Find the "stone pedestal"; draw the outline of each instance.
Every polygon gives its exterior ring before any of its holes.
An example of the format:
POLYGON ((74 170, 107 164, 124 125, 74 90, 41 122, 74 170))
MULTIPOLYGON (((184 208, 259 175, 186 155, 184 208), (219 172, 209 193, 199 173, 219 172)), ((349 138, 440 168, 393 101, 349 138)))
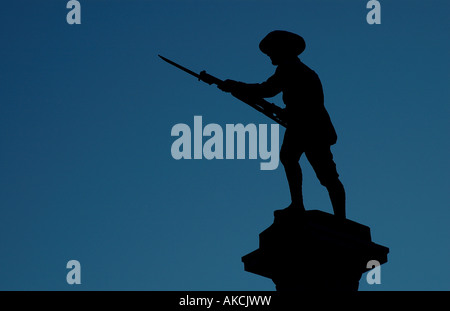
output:
POLYGON ((386 263, 389 249, 371 241, 370 228, 350 220, 341 220, 330 214, 316 210, 312 210, 301 213, 287 212, 275 218, 274 223, 259 235, 259 249, 252 252, 242 257, 245 271, 253 273, 272 279, 276 286, 277 291, 305 290, 314 291, 323 290, 358 291, 360 276, 368 270, 366 266, 370 260, 376 260, 381 264, 386 263))

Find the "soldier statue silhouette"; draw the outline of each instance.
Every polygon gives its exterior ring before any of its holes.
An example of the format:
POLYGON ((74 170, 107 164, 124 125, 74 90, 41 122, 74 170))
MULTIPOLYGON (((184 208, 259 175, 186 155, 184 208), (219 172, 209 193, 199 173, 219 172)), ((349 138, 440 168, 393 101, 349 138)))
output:
POLYGON ((324 105, 324 96, 321 82, 317 74, 303 63, 298 57, 305 49, 305 41, 301 36, 287 31, 276 30, 269 33, 259 44, 260 50, 270 58, 273 65, 277 66, 275 73, 263 83, 249 84, 232 80, 226 80, 217 85, 222 91, 254 97, 267 98, 283 92, 283 101, 286 107, 283 112, 287 125, 280 153, 280 160, 284 167, 289 186, 292 203, 285 209, 275 211, 275 215, 288 215, 305 211, 302 193, 302 171, 299 163, 300 157, 304 153, 315 172, 320 182, 328 191, 335 216, 345 219, 345 191, 339 177, 330 147, 336 143, 337 137, 335 130, 324 105))

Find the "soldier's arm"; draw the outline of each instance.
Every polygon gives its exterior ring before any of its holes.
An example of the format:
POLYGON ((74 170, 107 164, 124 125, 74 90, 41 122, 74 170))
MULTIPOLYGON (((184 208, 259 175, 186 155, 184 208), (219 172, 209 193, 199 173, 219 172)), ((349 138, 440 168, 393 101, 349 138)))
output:
POLYGON ((225 80, 222 84, 218 85, 219 89, 226 92, 246 94, 246 95, 254 97, 265 98, 272 97, 279 94, 282 90, 281 80, 277 69, 274 75, 269 78, 265 82, 252 84, 240 82, 232 80, 225 80))

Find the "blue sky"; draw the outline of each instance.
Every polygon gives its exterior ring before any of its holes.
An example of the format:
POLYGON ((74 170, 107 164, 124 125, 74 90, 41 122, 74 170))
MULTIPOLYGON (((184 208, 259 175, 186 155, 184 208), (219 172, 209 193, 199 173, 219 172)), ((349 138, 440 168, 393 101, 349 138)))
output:
MULTIPOLYGON (((269 119, 215 88, 202 83, 159 60, 159 53, 196 71, 205 70, 218 77, 261 83, 275 71, 268 58, 258 50, 259 41, 273 29, 286 29, 304 36, 307 46, 301 59, 319 74, 324 87, 325 103, 338 133, 338 142, 332 149, 347 196, 347 217, 371 227, 374 242, 390 247, 389 262, 382 266, 382 285, 368 285, 362 276, 360 290, 449 290, 450 263, 449 154, 449 8, 449 1, 381 1, 381 25, 366 24, 366 1, 169 1, 81 0, 81 25, 66 24, 66 1, 29 1, 4 2, 0 15, 0 213, 0 290, 275 290, 271 280, 245 272, 240 257, 258 248, 258 234, 273 222, 273 211, 289 205, 289 193, 282 166, 272 171, 260 171, 260 160, 173 160, 170 151, 172 143, 171 128, 179 122, 193 127, 194 115, 202 115, 204 124, 270 124, 269 119), (66 263, 73 258, 81 262, 81 285, 66 284, 66 263)), ((303 158, 305 208, 333 212, 325 189, 320 185, 307 160, 303 158)), ((282 106, 280 95, 270 100, 282 106)))

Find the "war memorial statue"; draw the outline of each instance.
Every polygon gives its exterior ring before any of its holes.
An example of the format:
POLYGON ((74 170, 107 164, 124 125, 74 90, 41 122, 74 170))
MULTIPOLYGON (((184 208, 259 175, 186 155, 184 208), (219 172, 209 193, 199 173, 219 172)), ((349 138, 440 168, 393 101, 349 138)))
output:
POLYGON ((286 128, 280 154, 280 160, 284 167, 290 191, 291 203, 288 207, 274 212, 274 223, 259 235, 259 249, 241 257, 246 271, 272 279, 278 291, 306 290, 342 290, 353 291, 358 289, 360 279, 363 273, 373 268, 368 263, 387 263, 388 248, 372 242, 370 228, 346 218, 345 191, 338 174, 331 149, 337 140, 337 134, 324 104, 324 94, 321 82, 317 74, 300 60, 299 56, 306 48, 305 40, 299 35, 283 30, 275 30, 266 35, 259 44, 259 49, 270 58, 273 65, 277 66, 275 73, 264 82, 249 84, 228 79, 221 80, 203 71, 198 74, 166 58, 159 55, 163 60, 209 84, 214 84, 223 91, 231 94, 286 128), (333 209, 334 215, 318 210, 305 210, 302 193, 302 173, 299 161, 303 153, 313 168, 319 181, 328 191, 333 209), (285 105, 283 109, 264 100, 281 93, 285 105))

